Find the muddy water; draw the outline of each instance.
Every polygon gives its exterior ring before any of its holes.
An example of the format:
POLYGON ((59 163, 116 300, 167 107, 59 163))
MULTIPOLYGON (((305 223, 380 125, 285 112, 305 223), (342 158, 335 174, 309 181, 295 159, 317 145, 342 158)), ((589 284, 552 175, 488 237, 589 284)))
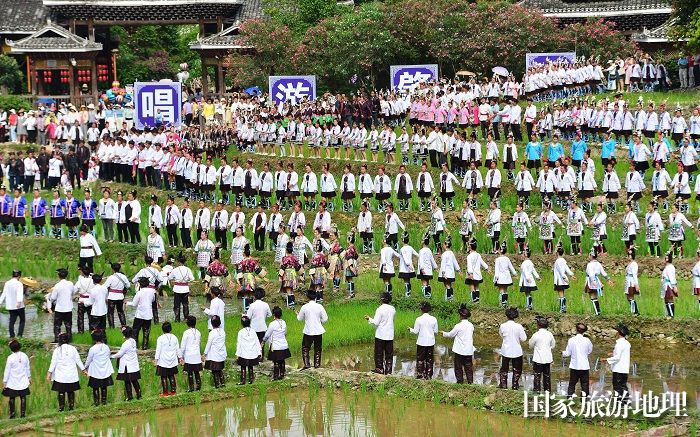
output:
POLYGON ((46 434, 150 437, 184 435, 205 437, 234 436, 406 436, 436 437, 480 435, 520 437, 553 436, 617 435, 619 433, 607 429, 540 419, 526 419, 510 416, 506 420, 500 415, 458 407, 353 392, 311 393, 306 390, 281 394, 274 393, 154 412, 149 414, 78 423, 62 429, 45 429, 46 434))
MULTIPOLYGON (((632 341, 632 365, 629 380, 631 393, 646 393, 650 390, 656 394, 667 392, 687 392, 687 408, 700 409, 700 361, 688 350, 695 347, 683 344, 672 345, 646 341, 632 341)), ((501 344, 492 338, 476 337, 475 344, 477 348, 474 358, 474 384, 497 385, 500 356, 498 352, 501 344)), ((368 372, 374 368, 373 349, 369 344, 325 351, 324 366, 368 372)), ((602 393, 612 389, 612 374, 606 362, 601 360, 613 350, 614 341, 594 340, 590 363, 591 364, 590 381, 591 390, 602 393)), ((567 339, 557 338, 557 344, 553 354, 555 359, 551 369, 552 375, 552 389, 561 394, 566 394, 569 375, 569 359, 561 357, 561 351, 565 348, 567 339)), ((410 339, 395 342, 394 373, 411 377, 415 375, 415 342, 410 339)), ((454 382, 453 359, 450 350, 451 342, 438 339, 435 351, 434 378, 454 382)), ((533 385, 531 355, 525 345, 525 361, 521 385, 524 389, 531 390, 533 385)))
MULTIPOLYGON (((26 320, 24 336, 37 339, 53 340, 53 320, 51 315, 42 310, 37 310, 37 307, 33 305, 28 305, 26 309, 26 320)), ((205 297, 198 296, 190 299, 190 313, 199 319, 208 317, 201 311, 201 306, 205 304, 205 297)), ((165 314, 167 320, 172 320, 173 312, 173 300, 171 296, 170 298, 161 298, 161 307, 159 310, 162 319, 165 314)), ((6 333, 9 325, 9 313, 2 312, 0 315, 0 332, 6 333)), ((74 305, 73 320, 73 332, 77 332, 77 305, 74 305)), ((226 315, 233 314, 241 310, 231 305, 226 305, 226 315)), ((127 315, 127 320, 131 320, 134 312, 132 307, 125 307, 125 311, 127 315)), ((115 321, 119 327, 118 316, 115 313, 115 321)), ((87 330, 87 315, 85 318, 85 326, 87 330)), ((14 329, 18 329, 18 324, 16 324, 14 329)))

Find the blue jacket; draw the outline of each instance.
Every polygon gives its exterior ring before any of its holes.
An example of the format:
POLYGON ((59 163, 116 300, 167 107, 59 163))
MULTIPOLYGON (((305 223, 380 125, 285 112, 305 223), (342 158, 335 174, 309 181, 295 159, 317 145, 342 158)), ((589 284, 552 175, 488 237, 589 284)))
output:
POLYGON ((9 194, 4 194, 6 195, 0 196, 0 214, 5 215, 9 215, 10 213, 11 198, 9 194))
POLYGON ((36 205, 33 198, 30 205, 31 211, 31 217, 34 218, 38 217, 42 217, 46 214, 47 204, 46 200, 42 198, 39 198, 39 201, 36 205))
POLYGON ((17 218, 23 218, 25 215, 27 204, 26 198, 22 196, 18 198, 12 198, 12 209, 11 216, 17 218), (16 203, 14 202, 19 201, 16 203))
POLYGON ((90 198, 92 199, 87 199, 83 200, 80 204, 81 212, 81 219, 86 220, 86 219, 91 220, 95 220, 95 212, 97 208, 97 205, 94 199, 90 198))
POLYGON ((558 141, 556 144, 552 143, 549 145, 548 150, 548 158, 546 158, 550 161, 556 161, 564 155, 564 151, 563 146, 558 141))
POLYGON ((78 210, 80 206, 80 204, 77 199, 73 198, 71 199, 66 199, 65 202, 66 212, 67 210, 66 216, 68 219, 73 218, 78 216, 78 210))
POLYGON ((60 198, 58 199, 52 199, 51 203, 50 212, 50 217, 58 218, 65 217, 66 213, 66 201, 60 198))
POLYGON ((582 140, 578 141, 572 141, 572 159, 578 161, 583 160, 585 151, 589 150, 588 149, 587 144, 582 140))
POLYGON ((528 160, 540 160, 542 155, 542 145, 538 142, 528 142, 525 150, 526 156, 528 160))
POLYGON ((614 155, 615 150, 616 146, 616 142, 613 138, 603 142, 602 144, 601 157, 604 158, 609 158, 614 155))

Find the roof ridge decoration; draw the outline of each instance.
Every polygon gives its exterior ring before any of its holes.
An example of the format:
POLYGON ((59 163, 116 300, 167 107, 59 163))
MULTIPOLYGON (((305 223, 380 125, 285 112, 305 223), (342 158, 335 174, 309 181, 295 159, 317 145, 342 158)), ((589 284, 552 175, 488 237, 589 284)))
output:
POLYGON ((46 52, 87 52, 98 51, 102 49, 102 44, 90 41, 75 34, 64 28, 53 23, 48 19, 46 25, 25 38, 18 40, 6 40, 7 45, 11 48, 11 53, 46 52))

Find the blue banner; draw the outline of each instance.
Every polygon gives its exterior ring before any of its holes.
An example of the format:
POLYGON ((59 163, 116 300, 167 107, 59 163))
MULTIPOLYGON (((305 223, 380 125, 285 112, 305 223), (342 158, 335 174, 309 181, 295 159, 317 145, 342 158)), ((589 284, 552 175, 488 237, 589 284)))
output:
POLYGON ((284 102, 289 102, 292 104, 296 104, 305 99, 311 101, 316 99, 316 77, 312 75, 307 76, 269 76, 269 93, 274 103, 277 104, 284 102))
POLYGON ((395 65, 390 67, 391 88, 395 90, 401 91, 415 88, 418 84, 430 81, 434 81, 438 79, 438 64, 426 64, 424 65, 395 65))
POLYGON ((526 68, 529 68, 533 66, 543 66, 552 63, 562 63, 567 64, 576 62, 576 52, 556 52, 554 53, 526 53, 526 68))
POLYGON ((134 87, 135 128, 142 129, 147 126, 152 128, 160 125, 180 127, 181 122, 181 107, 182 101, 181 96, 182 90, 180 82, 135 82, 134 87))

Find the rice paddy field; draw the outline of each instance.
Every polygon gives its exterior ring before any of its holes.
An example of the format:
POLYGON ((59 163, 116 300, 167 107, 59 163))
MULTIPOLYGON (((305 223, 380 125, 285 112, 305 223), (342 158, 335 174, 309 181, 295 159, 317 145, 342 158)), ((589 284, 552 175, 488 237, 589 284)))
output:
MULTIPOLYGON (((484 435, 618 435, 623 429, 592 427, 587 423, 531 421, 463 407, 482 403, 493 387, 489 383, 459 390, 477 390, 460 404, 443 395, 441 381, 426 382, 422 398, 411 380, 388 396, 383 385, 370 388, 360 385, 351 389, 339 382, 333 391, 306 383, 303 389, 289 382, 271 383, 263 370, 254 386, 236 387, 238 366, 227 362, 227 387, 216 392, 205 371, 202 393, 186 394, 186 377, 178 375, 179 396, 160 399, 160 384, 149 353, 141 355, 143 401, 127 404, 121 382, 110 388, 107 407, 91 408, 92 395, 83 376, 74 414, 56 415, 57 399, 45 378, 53 346, 45 344, 51 338, 49 325, 44 334, 25 341, 25 349, 31 360, 32 382, 27 419, 9 421, 5 406, 0 404, 0 434, 28 431, 25 435, 173 435, 186 432, 192 435, 404 435, 412 431, 428 436, 479 434, 484 435), (131 415, 110 418, 109 410, 131 415)), ((695 229, 686 229, 685 257, 675 262, 679 278, 675 321, 663 321, 665 310, 660 294, 660 276, 664 260, 648 256, 642 229, 637 243, 641 294, 636 300, 642 316, 633 319, 624 292, 625 246, 621 238, 622 202, 617 213, 608 214, 607 253, 599 259, 611 278, 600 299, 603 316, 594 320, 592 304, 584 290, 586 258, 593 244, 589 232, 583 236, 583 255, 572 255, 568 238, 561 238, 569 264, 576 274, 567 293, 568 320, 599 321, 613 325, 619 321, 639 320, 639 334, 656 334, 654 323, 694 326, 700 312, 700 304, 692 292, 690 268, 697 262, 698 237, 695 229)), ((384 229, 384 217, 372 204, 375 254, 361 255, 356 299, 346 300, 344 281, 338 293, 326 288, 325 304, 329 317, 324 338, 324 366, 366 372, 375 331, 363 318, 373 314, 384 286, 378 276, 379 250, 384 229)), ((10 277, 13 268, 41 281, 32 298, 38 308, 47 289, 56 281, 55 269, 68 266, 73 280, 77 275, 79 242, 37 237, 27 236, 0 235, 0 282, 10 277)), ((497 313, 499 297, 490 272, 485 272, 480 304, 472 305, 463 274, 457 275, 454 302, 444 303, 444 287, 434 280, 432 301, 441 329, 457 323, 456 308, 462 302, 468 303, 473 313, 497 313)), ((521 311, 530 320, 535 313, 559 318, 558 294, 553 290, 553 255, 544 255, 536 224, 529 234, 528 243, 533 253, 532 259, 540 276, 532 311, 521 311)), ((124 273, 131 278, 142 266, 146 246, 106 242, 99 219, 95 230, 104 254, 95 261, 95 272, 110 272, 109 262, 122 262, 124 273)), ((414 338, 406 329, 413 324, 422 298, 419 281, 412 281, 412 297, 404 297, 403 280, 393 279, 394 303, 398 310, 395 322, 397 340, 412 352, 414 338)), ((668 370, 675 377, 685 377, 684 391, 700 378, 700 368, 691 363, 697 344, 677 344, 667 355, 650 357, 648 380, 675 356, 684 363, 682 371, 668 370)), ((512 184, 506 181, 503 170, 501 239, 508 241, 510 258, 517 270, 524 259, 513 252, 513 230, 509 225, 517 200, 512 184)), ((428 213, 419 211, 418 199, 413 198, 408 212, 397 212, 406 227, 412 245, 417 249, 431 219, 428 213)), ((252 251, 269 273, 262 281, 268 303, 283 306, 272 250, 252 251)), ((466 255, 460 238, 458 213, 467 194, 458 188, 453 211, 445 211, 447 226, 459 264, 464 266, 466 255)), ((304 147, 305 158, 285 157, 301 173, 307 161, 318 175, 325 161, 338 182, 344 165, 349 162, 357 173, 360 162, 309 158, 309 150, 304 147)), ((484 192, 478 196, 476 241, 492 271, 494 256, 488 255, 491 245, 484 226, 488 210, 489 197, 484 192)), ((291 310, 284 310, 292 356, 289 366, 298 366, 303 325, 291 310)), ((226 341, 229 358, 233 358, 241 302, 227 296, 226 341)), ((641 93, 642 98, 689 108, 700 101, 700 93, 641 93)), ((341 243, 357 222, 359 204, 356 199, 353 212, 342 212, 339 198, 331 217, 339 230, 341 243)), ((168 192, 158 189, 137 187, 143 211, 141 234, 145 242, 148 198, 155 193, 163 204, 168 192)), ((243 161, 251 157, 259 170, 265 160, 274 163, 278 158, 240 151, 231 146, 226 155, 243 161)), ((622 181, 628 169, 626 146, 618 146, 616 171, 622 181)), ((370 175, 375 176, 379 165, 384 163, 393 182, 399 165, 386 163, 382 155, 377 163, 367 163, 370 175)), ((509 304, 523 309, 526 297, 518 291, 517 284, 510 289, 509 304)), ((600 144, 588 143, 597 166, 595 177, 601 187, 600 144)), ((540 212, 540 195, 534 191, 527 211, 532 221, 540 212)), ((91 341, 88 334, 73 334, 84 359, 91 341)), ((123 338, 118 329, 107 329, 107 343, 117 349, 123 338)), ((101 186, 110 186, 115 191, 136 188, 127 184, 93 184, 97 201, 101 186)), ((688 218, 694 225, 698 219, 700 204, 692 199, 688 218)), ((167 297, 161 320, 172 320, 171 297, 167 297)), ((651 198, 648 189, 640 203, 640 221, 651 198)), ((206 320, 198 320, 204 346, 207 337, 206 320)), ((28 323, 48 323, 49 318, 38 309, 39 316, 28 323)), ((152 327, 150 345, 153 349, 161 327, 152 327)), ((174 322, 173 332, 179 339, 186 326, 174 322)), ((27 146, 0 144, 0 151, 16 150, 27 146)), ((194 254, 187 252, 188 264, 196 274, 194 254)), ((664 380, 664 390, 674 390, 675 379, 664 380)), ((204 288, 197 282, 191 292, 201 297, 204 288)), ((676 171, 675 155, 667 168, 672 177, 676 171)), ((415 179, 419 169, 411 163, 407 172, 415 179)), ((1 347, 0 363, 9 355, 8 347, 1 347)), ((664 254, 669 248, 665 233, 660 246, 664 254)), ((636 103, 639 94, 629 94, 625 99, 636 103)), ((306 211, 307 224, 313 221, 314 211, 306 211)), ((487 340, 480 346, 488 351, 494 347, 487 340)), ((495 410, 513 413, 515 395, 510 398, 511 410, 495 410)), ((296 298, 301 304, 306 301, 301 289, 296 298)), ((556 206, 554 210, 562 219, 566 213, 556 206)), ((167 254, 176 256, 181 250, 173 247, 167 254)), ((227 261, 231 252, 226 248, 221 257, 227 261)), ((566 235, 562 227, 556 231, 557 238, 566 235)), ((643 339, 632 354, 641 353, 643 339)), ((647 171, 645 181, 649 188, 651 171, 647 171)), ((205 304, 198 296, 191 305, 205 304)), ((131 321, 134 313, 127 309, 127 319, 131 321)), ((665 223, 669 213, 660 210, 665 223)), ((249 219, 254 211, 243 209, 249 219)), ((567 153, 571 143, 562 142, 567 153)), ((248 227, 247 236, 252 241, 252 231, 248 227)), ((435 181, 438 171, 430 169, 435 181)), ((282 211, 286 221, 290 211, 282 211)), ((663 332, 674 331, 665 325, 663 332)))

